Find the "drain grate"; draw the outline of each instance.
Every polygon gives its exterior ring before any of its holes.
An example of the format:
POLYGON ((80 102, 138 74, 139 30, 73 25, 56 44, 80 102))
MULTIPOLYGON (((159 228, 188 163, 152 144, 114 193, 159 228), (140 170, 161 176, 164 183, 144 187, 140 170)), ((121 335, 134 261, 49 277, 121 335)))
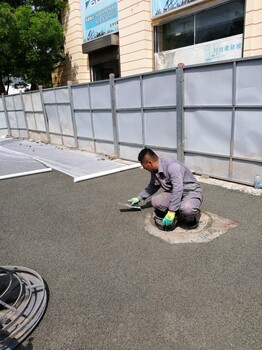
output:
POLYGON ((24 267, 9 266, 0 267, 0 350, 10 350, 14 348, 28 336, 40 320, 47 306, 47 293, 45 283, 39 274, 34 271, 24 267))

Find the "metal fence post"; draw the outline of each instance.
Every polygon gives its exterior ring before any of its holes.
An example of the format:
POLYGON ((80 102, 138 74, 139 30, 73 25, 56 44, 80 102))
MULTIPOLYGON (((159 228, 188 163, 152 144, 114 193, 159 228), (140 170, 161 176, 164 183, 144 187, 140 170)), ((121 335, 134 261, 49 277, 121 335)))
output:
POLYGON ((236 80, 237 68, 235 60, 233 63, 232 70, 232 113, 231 126, 230 145, 229 163, 228 176, 229 180, 232 180, 233 166, 233 159, 234 145, 235 131, 235 127, 236 107, 236 88, 237 84, 236 80))
POLYGON ((146 143, 145 140, 145 124, 144 101, 143 84, 143 78, 141 74, 140 76, 140 91, 141 111, 142 125, 141 123, 142 131, 142 142, 144 148, 146 143))
POLYGON ((16 128, 13 129, 17 130, 17 132, 19 136, 20 139, 20 130, 18 121, 17 116, 17 112, 14 100, 14 95, 12 95, 8 97, 10 98, 8 99, 12 99, 12 101, 13 109, 9 112, 14 112, 15 120, 16 124, 16 128))
POLYGON ((92 107, 91 92, 90 87, 90 83, 88 83, 88 92, 89 104, 89 108, 91 119, 92 138, 94 150, 94 153, 97 153, 96 142, 95 136, 94 121, 93 111, 92 107))
POLYGON ((76 148, 79 148, 78 140, 77 135, 77 129, 75 117, 74 104, 72 90, 72 83, 71 81, 67 81, 68 92, 69 96, 70 108, 71 113, 71 117, 73 129, 73 133, 75 145, 76 148))
POLYGON ((7 110, 6 104, 5 97, 4 93, 2 93, 3 104, 5 117, 6 121, 6 123, 8 131, 9 136, 13 136, 11 134, 10 122, 9 121, 7 110))
MULTIPOLYGON (((23 111, 24 119, 24 120, 26 127, 28 139, 30 138, 29 128, 28 125, 26 113, 25 106, 24 104, 22 92, 20 90, 19 94, 20 94, 21 103, 23 111)), ((32 104, 32 105, 34 109, 33 102, 32 104)))
POLYGON ((48 143, 50 143, 50 139, 49 126, 47 114, 45 108, 43 94, 43 90, 42 85, 39 85, 40 98, 41 102, 42 108, 44 119, 46 130, 47 137, 48 143))
POLYGON ((184 154, 184 73, 183 69, 184 65, 183 63, 179 63, 176 69, 176 105, 177 127, 177 158, 180 162, 184 163, 185 159, 184 154))
POLYGON ((64 145, 63 131, 62 127, 60 115, 59 108, 59 104, 57 100, 57 97, 56 88, 53 89, 54 92, 55 104, 57 115, 57 120, 59 127, 59 131, 61 132, 56 134, 61 137, 61 143, 63 147, 64 145))
POLYGON ((114 155, 118 157, 119 157, 119 142, 117 124, 117 120, 116 105, 115 86, 114 79, 115 77, 114 73, 110 73, 109 76, 110 89, 111 101, 112 120, 113 128, 114 148, 114 155))

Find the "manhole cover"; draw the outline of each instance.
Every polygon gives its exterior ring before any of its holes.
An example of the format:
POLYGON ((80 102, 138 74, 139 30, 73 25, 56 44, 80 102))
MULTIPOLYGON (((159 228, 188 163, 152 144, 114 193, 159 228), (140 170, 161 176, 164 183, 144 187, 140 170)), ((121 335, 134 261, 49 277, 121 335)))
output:
POLYGON ((235 227, 239 224, 231 220, 220 217, 214 214, 203 211, 201 211, 201 216, 200 220, 199 225, 196 229, 192 230, 188 230, 181 228, 183 227, 178 226, 172 231, 162 231, 157 228, 154 223, 153 215, 149 213, 146 217, 145 222, 145 230, 150 234, 154 236, 158 237, 167 242, 171 244, 182 243, 201 243, 208 242, 216 238, 230 229, 235 227))

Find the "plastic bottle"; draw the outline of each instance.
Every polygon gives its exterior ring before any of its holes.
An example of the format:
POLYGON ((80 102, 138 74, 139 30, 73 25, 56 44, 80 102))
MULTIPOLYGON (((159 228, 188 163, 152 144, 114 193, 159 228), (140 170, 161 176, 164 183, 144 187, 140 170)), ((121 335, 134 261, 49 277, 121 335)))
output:
POLYGON ((254 187, 257 189, 261 188, 260 187, 260 174, 256 174, 254 182, 254 187))

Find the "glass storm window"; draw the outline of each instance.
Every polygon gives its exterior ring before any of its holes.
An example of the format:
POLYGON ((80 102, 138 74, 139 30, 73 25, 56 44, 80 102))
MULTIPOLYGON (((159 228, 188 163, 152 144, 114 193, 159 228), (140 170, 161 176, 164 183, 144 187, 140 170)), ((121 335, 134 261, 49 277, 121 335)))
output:
POLYGON ((219 7, 199 13, 195 15, 196 24, 195 35, 195 44, 209 41, 231 36, 243 33, 244 9, 244 5, 242 0, 237 0, 219 7))
POLYGON ((210 41, 243 33, 244 23, 244 4, 245 0, 235 0, 225 4, 182 18, 173 21, 156 27, 156 43, 155 48, 156 52, 165 51, 210 41))
POLYGON ((163 27, 163 49, 164 51, 168 50, 182 47, 192 45, 194 44, 194 18, 195 17, 191 16, 189 17, 183 18, 170 23, 164 24, 163 27))

